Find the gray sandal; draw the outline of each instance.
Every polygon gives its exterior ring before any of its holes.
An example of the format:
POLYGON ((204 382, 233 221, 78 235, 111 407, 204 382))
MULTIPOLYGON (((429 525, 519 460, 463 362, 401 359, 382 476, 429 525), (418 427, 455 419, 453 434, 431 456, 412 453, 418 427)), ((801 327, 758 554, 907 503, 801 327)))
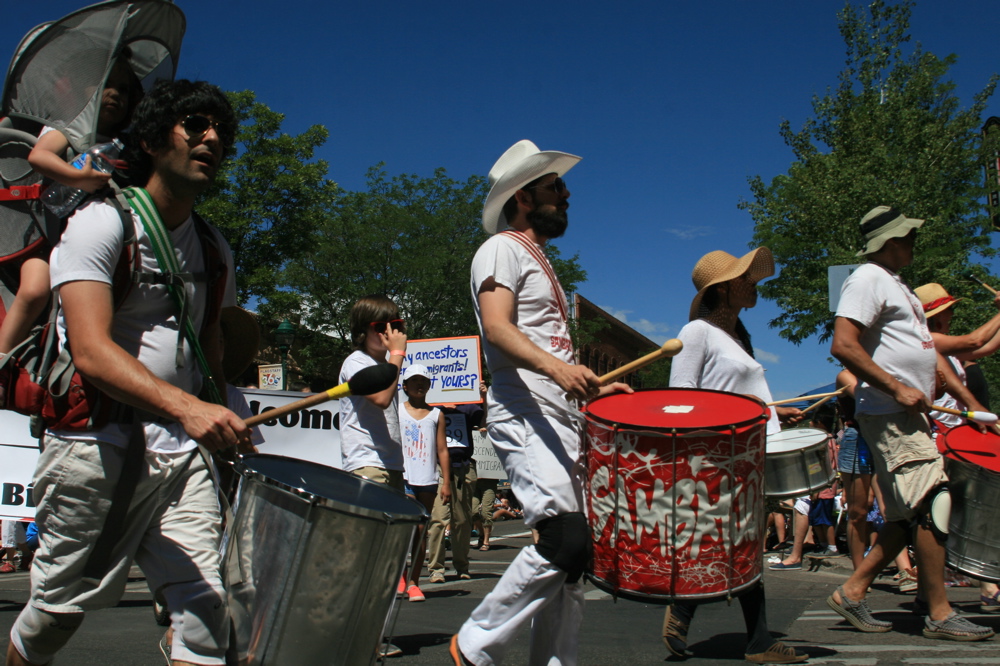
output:
POLYGON ((841 596, 841 602, 837 602, 832 594, 828 597, 827 602, 830 608, 836 612, 862 632, 879 633, 891 631, 893 627, 892 623, 874 618, 872 612, 865 599, 856 602, 849 599, 841 586, 835 591, 841 596))

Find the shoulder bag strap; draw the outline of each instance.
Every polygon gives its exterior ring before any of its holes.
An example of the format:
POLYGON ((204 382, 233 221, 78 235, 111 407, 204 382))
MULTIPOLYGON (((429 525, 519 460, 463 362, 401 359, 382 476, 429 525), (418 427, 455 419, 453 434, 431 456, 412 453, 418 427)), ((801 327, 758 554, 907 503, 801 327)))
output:
POLYGON ((209 367, 189 313, 185 283, 193 278, 190 273, 181 273, 171 237, 165 226, 154 202, 148 192, 141 188, 132 187, 124 190, 144 226, 161 271, 167 277, 166 286, 180 312, 179 320, 181 327, 178 337, 176 359, 177 367, 183 366, 183 337, 187 338, 194 352, 205 381, 210 399, 217 404, 225 404, 215 383, 212 372, 209 367))

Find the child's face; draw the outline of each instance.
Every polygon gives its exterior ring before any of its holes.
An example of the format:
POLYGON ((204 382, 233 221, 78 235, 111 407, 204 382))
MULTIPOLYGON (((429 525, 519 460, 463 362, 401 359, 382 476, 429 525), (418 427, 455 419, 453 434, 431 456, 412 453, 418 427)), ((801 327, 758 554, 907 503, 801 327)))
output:
POLYGON ((127 116, 129 109, 132 80, 132 74, 126 61, 120 58, 114 65, 104 88, 99 113, 99 131, 103 134, 111 134, 115 129, 120 129, 127 116))
POLYGON ((431 383, 428 378, 421 376, 417 376, 412 378, 405 380, 403 386, 404 393, 409 397, 419 397, 424 398, 430 389, 431 383))

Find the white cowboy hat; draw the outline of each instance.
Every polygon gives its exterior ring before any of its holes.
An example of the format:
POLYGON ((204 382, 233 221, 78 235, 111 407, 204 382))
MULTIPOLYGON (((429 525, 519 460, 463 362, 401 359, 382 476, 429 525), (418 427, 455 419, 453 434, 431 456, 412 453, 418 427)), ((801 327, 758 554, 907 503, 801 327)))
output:
POLYGON ((554 173, 561 177, 573 167, 582 158, 570 154, 557 151, 540 151, 534 143, 528 140, 521 140, 508 149, 497 161, 489 172, 490 191, 484 204, 482 220, 483 227, 488 234, 496 234, 508 225, 501 209, 516 191, 532 181, 549 173, 554 173))

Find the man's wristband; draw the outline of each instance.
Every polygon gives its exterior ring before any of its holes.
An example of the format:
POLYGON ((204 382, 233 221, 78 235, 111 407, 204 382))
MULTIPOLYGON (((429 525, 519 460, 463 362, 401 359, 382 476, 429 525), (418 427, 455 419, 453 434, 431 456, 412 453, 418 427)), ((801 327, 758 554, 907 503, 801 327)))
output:
POLYGON ((405 357, 406 355, 405 351, 401 350, 390 350, 390 356, 398 356, 405 357))

